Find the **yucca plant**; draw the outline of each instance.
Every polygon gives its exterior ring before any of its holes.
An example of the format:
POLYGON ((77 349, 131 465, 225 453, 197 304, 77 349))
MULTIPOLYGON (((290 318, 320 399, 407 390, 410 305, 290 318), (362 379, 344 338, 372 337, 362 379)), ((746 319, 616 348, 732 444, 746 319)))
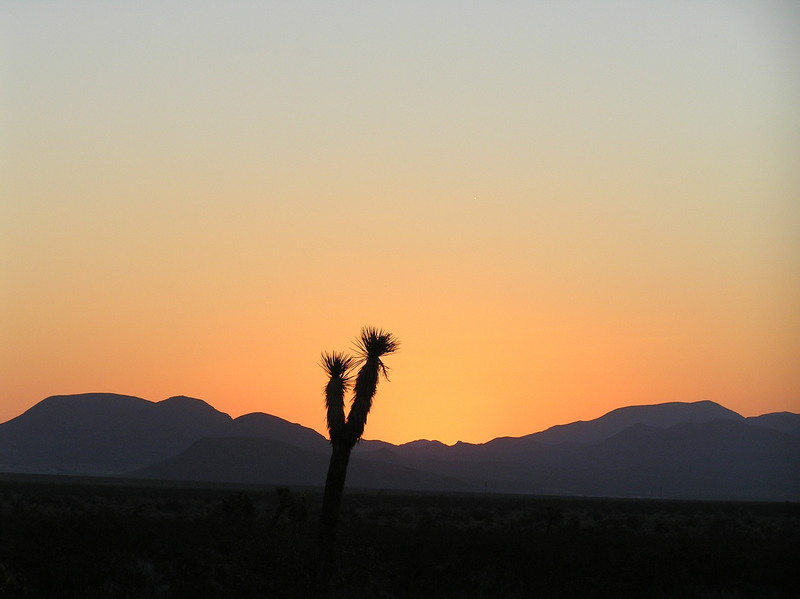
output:
POLYGON ((329 378, 325 391, 325 400, 327 412, 327 422, 332 448, 332 453, 327 475, 320 518, 320 538, 323 558, 329 563, 333 561, 335 535, 348 464, 351 451, 363 434, 381 374, 386 378, 387 368, 380 358, 394 352, 399 348, 399 341, 390 333, 374 327, 364 327, 355 345, 357 357, 335 352, 322 354, 322 366, 329 378), (346 421, 344 417, 344 396, 350 387, 351 371, 354 366, 360 366, 353 388, 353 400, 346 421))

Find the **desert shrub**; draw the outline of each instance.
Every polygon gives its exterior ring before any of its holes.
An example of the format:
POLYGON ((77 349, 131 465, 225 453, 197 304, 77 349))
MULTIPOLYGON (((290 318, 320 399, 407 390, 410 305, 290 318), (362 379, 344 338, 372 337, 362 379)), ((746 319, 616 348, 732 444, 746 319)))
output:
MULTIPOLYGON (((287 526, 269 527, 277 501, 273 487, 103 485, 98 483, 20 484, 0 481, 0 597, 49 597, 68 598, 163 597, 167 599, 214 597, 349 597, 460 597, 789 597, 797 587, 794 553, 800 542, 800 506, 789 504, 745 504, 499 496, 375 493, 346 493, 340 532, 341 552, 330 588, 319 588, 314 512, 307 527, 297 533, 287 526)), ((309 494, 309 505, 318 505, 319 494, 309 494)))

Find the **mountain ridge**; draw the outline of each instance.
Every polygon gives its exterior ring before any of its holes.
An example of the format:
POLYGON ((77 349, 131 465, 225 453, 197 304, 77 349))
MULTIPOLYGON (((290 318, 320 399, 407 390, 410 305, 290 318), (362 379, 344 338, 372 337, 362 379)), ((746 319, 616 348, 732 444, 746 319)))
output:
MULTIPOLYGON (((354 451, 348 485, 367 488, 449 491, 489 490, 514 493, 667 496, 686 498, 800 499, 800 415, 785 411, 748 418, 708 400, 621 407, 592 420, 560 425, 520 437, 499 437, 480 444, 458 442, 452 445, 422 439, 398 445, 376 440, 362 440, 354 451)), ((201 400, 180 395, 154 402, 127 395, 95 393, 48 397, 19 416, 0 425, 0 472, 52 473, 269 484, 323 485, 330 451, 327 439, 314 430, 259 411, 233 418, 201 400)))

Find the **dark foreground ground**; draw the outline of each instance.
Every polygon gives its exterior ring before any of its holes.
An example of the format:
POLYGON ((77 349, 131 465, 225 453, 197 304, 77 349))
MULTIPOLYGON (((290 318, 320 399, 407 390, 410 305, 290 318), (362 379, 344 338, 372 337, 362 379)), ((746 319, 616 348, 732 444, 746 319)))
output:
POLYGON ((800 504, 682 502, 670 501, 349 492, 344 499, 338 565, 326 582, 319 576, 315 535, 320 492, 308 490, 309 520, 295 528, 284 513, 273 528, 271 524, 279 499, 273 487, 197 486, 0 475, 0 598, 266 598, 277 597, 418 598, 638 597, 775 598, 800 596, 800 570, 796 556, 800 543, 800 504))

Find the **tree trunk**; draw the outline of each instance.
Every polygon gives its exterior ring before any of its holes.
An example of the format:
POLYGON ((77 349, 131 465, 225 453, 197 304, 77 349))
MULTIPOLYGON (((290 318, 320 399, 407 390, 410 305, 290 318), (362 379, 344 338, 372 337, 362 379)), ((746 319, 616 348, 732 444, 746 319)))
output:
POLYGON ((320 517, 319 535, 321 544, 321 558, 329 564, 333 562, 334 557, 335 539, 338 520, 349 460, 353 445, 340 438, 332 441, 332 453, 327 474, 320 517))

